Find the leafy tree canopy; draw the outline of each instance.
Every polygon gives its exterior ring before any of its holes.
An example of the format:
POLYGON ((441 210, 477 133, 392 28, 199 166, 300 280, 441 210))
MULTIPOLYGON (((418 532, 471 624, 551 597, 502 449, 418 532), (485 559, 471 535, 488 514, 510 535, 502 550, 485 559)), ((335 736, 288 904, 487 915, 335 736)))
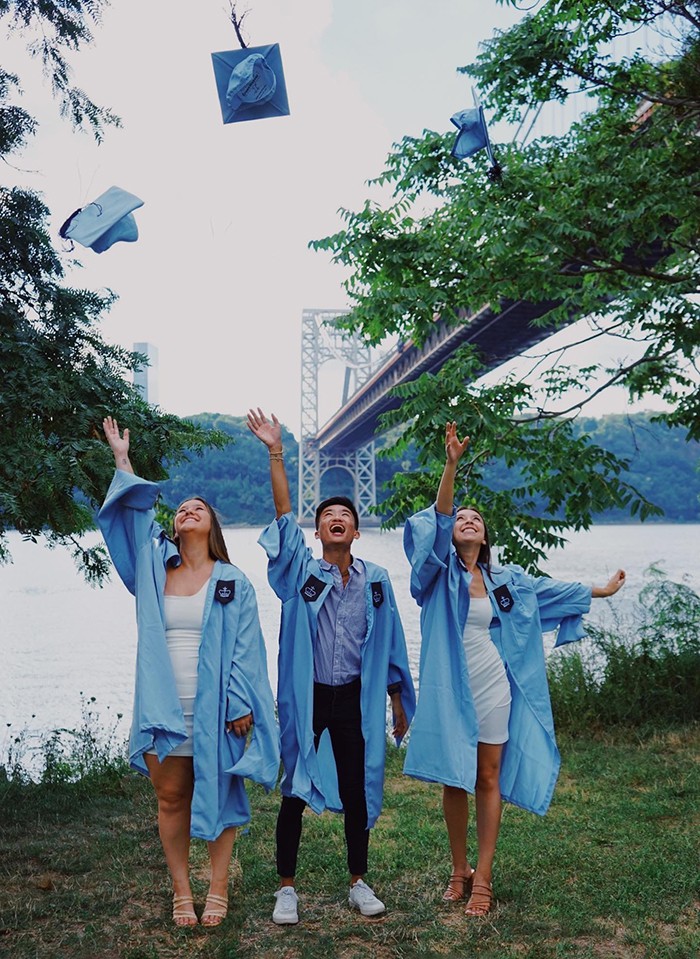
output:
POLYGON ((483 505, 510 557, 534 568, 543 550, 559 542, 564 527, 586 528, 594 514, 613 507, 648 516, 656 510, 625 478, 626 459, 608 453, 574 430, 571 420, 593 397, 612 385, 622 386, 633 400, 652 394, 664 400, 668 410, 658 418, 682 427, 690 438, 700 439, 700 394, 696 367, 700 342, 698 235, 700 224, 700 3, 666 0, 550 0, 533 4, 520 22, 485 43, 475 63, 461 69, 476 82, 488 113, 496 119, 518 121, 547 101, 585 100, 586 110, 564 135, 496 146, 502 179, 489 178, 483 153, 461 162, 449 155, 454 135, 431 132, 396 143, 376 184, 392 188, 394 198, 382 204, 368 201, 359 212, 343 211, 344 230, 311 244, 351 269, 346 286, 355 306, 342 323, 374 343, 390 334, 420 342, 429 335, 437 318, 456 323, 485 305, 515 300, 549 305, 537 323, 557 328, 589 316, 588 344, 607 333, 619 338, 625 356, 604 369, 578 359, 574 347, 499 382, 481 379, 488 359, 469 347, 457 354, 438 376, 428 376, 400 389, 401 409, 387 416, 386 426, 412 418, 399 443, 415 443, 420 452, 420 473, 398 476, 389 504, 396 522, 419 503, 433 500, 443 459, 444 422, 454 419, 473 442, 461 470, 468 493, 483 505), (496 493, 484 483, 484 466, 496 462, 518 467, 519 484, 496 493))
MULTIPOLYGON (((6 530, 14 528, 33 539, 43 535, 50 545, 68 546, 87 578, 99 583, 109 567, 103 547, 84 548, 77 537, 93 526, 94 508, 103 498, 113 470, 113 458, 101 435, 102 418, 111 413, 140 439, 134 454, 135 469, 152 478, 164 477, 163 458, 175 463, 184 450, 227 442, 222 434, 208 432, 145 404, 131 382, 133 371, 143 365, 144 357, 104 343, 96 325, 115 297, 110 293, 100 294, 67 286, 62 261, 52 244, 47 227, 49 211, 36 191, 0 186, 0 448, 0 561, 9 559, 6 530)), ((112 112, 96 105, 74 84, 66 55, 92 41, 91 31, 106 4, 100 0, 0 0, 0 18, 7 29, 26 33, 29 55, 40 57, 48 82, 62 114, 76 127, 88 128, 99 141, 106 126, 120 122, 112 112)), ((0 154, 3 159, 21 150, 36 129, 36 120, 22 107, 20 78, 0 68, 0 154)))

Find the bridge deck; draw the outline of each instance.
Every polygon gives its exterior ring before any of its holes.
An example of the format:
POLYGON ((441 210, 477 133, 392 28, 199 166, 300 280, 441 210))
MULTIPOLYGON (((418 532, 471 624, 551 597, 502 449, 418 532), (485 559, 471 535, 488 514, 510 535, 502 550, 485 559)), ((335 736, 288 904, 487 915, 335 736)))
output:
POLYGON ((496 368, 551 335, 555 330, 551 327, 532 326, 532 321, 546 313, 554 304, 504 301, 497 310, 487 306, 469 316, 462 324, 448 325, 443 321, 436 321, 435 331, 420 348, 409 342, 398 347, 375 373, 319 431, 316 438, 320 450, 329 453, 339 449, 357 447, 371 440, 377 429, 379 415, 400 405, 400 399, 389 394, 393 387, 413 380, 425 372, 436 373, 461 344, 471 342, 477 346, 488 370, 496 368))

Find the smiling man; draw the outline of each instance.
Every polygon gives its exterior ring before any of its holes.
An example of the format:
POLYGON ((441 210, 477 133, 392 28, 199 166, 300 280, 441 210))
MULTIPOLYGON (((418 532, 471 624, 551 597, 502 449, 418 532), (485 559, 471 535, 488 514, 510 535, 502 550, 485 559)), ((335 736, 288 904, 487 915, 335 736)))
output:
POLYGON ((386 908, 363 879, 367 871, 369 830, 376 822, 382 805, 387 723, 387 694, 391 701, 394 736, 398 745, 406 732, 415 708, 415 693, 408 665, 404 635, 387 570, 353 555, 352 548, 360 536, 358 511, 350 500, 339 495, 322 501, 315 514, 316 536, 322 547, 322 559, 315 559, 293 514, 285 468, 280 424, 273 413, 270 422, 260 409, 248 411, 248 428, 268 447, 276 520, 263 531, 259 541, 268 555, 268 580, 282 603, 278 673, 278 704, 284 771, 281 787, 283 797, 277 823, 277 868, 280 880, 272 920, 278 924, 298 923, 297 895, 294 887, 304 808, 308 805, 316 814, 326 809, 343 812, 350 879, 349 904, 365 916, 380 915, 386 908))

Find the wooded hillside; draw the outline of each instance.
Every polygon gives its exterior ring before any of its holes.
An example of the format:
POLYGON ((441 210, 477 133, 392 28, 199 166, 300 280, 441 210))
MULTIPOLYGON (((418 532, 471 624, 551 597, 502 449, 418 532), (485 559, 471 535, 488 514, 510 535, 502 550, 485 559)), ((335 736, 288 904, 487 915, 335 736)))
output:
MULTIPOLYGON (((576 429, 589 434, 593 442, 629 461, 628 481, 665 512, 660 521, 683 522, 700 522, 700 443, 685 440, 683 430, 652 422, 650 414, 641 413, 632 415, 612 414, 599 419, 580 418, 576 429)), ((207 450, 171 468, 169 480, 162 485, 166 504, 174 506, 187 496, 198 493, 213 503, 227 524, 263 525, 271 520, 272 512, 268 457, 265 448, 250 434, 244 417, 205 413, 189 418, 198 425, 217 429, 232 436, 232 442, 223 449, 207 450)), ((377 480, 378 490, 398 470, 416 469, 416 459, 412 451, 398 459, 380 457, 377 461, 377 480)), ((296 503, 298 483, 298 443, 291 433, 283 427, 285 456, 293 503, 296 503)), ((353 495, 348 474, 338 470, 323 483, 323 496, 335 492, 353 495)), ((492 467, 489 476, 494 487, 507 488, 510 478, 505 470, 492 467)), ((629 518, 622 510, 606 512, 599 520, 620 523, 629 518)), ((391 439, 384 436, 377 445, 391 447, 391 439)))

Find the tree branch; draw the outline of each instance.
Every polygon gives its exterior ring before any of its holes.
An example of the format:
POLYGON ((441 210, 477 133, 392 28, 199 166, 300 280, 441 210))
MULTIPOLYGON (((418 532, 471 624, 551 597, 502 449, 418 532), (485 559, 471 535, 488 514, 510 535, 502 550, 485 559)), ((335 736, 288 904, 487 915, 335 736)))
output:
POLYGON ((573 274, 565 269, 557 270, 557 275, 566 276, 576 275, 584 277, 590 275, 614 274, 621 271, 630 275, 643 277, 670 284, 685 283, 692 279, 695 274, 670 274, 658 273, 643 267, 638 267, 619 261, 608 261, 612 264, 608 266, 596 266, 592 260, 585 260, 577 274, 573 274))
POLYGON ((229 0, 230 12, 230 18, 232 23, 241 48, 246 49, 249 45, 245 42, 242 31, 243 22, 250 11, 247 8, 240 16, 236 10, 237 0, 229 0))
POLYGON ((649 363, 656 363, 672 355, 677 350, 669 349, 664 353, 651 357, 645 356, 625 366, 620 367, 610 379, 595 390, 582 400, 563 410, 549 412, 540 408, 538 415, 521 422, 535 422, 541 420, 561 418, 577 410, 581 410, 598 395, 616 384, 627 374, 639 367, 649 363))
POLYGON ((672 2, 664 5, 664 9, 678 12, 680 16, 697 28, 700 29, 700 19, 694 16, 688 9, 685 3, 676 2, 672 2))

